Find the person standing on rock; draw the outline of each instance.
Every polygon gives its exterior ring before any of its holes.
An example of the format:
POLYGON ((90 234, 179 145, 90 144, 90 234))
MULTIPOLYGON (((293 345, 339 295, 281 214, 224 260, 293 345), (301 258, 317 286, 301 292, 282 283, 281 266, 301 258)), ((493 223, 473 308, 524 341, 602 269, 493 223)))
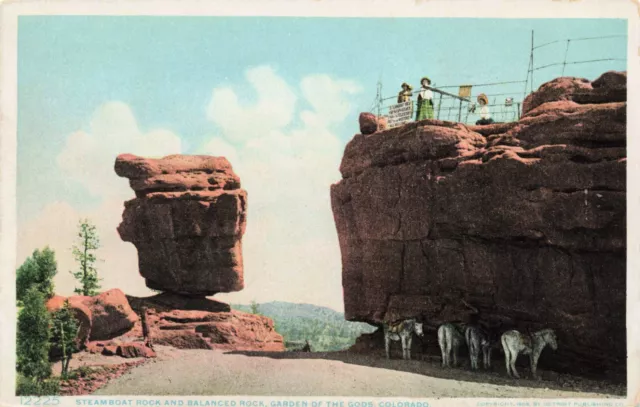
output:
POLYGON ((477 98, 478 102, 480 106, 480 120, 476 121, 476 125, 485 125, 495 123, 491 117, 490 112, 488 105, 488 97, 482 92, 477 98))
POLYGON ((427 119, 434 119, 433 98, 433 93, 429 87, 431 83, 430 79, 425 76, 420 81, 421 85, 421 89, 418 95, 417 104, 416 121, 427 119))
POLYGON ((397 103, 403 103, 411 101, 412 93, 412 86, 408 84, 406 82, 401 85, 402 90, 399 92, 398 96, 397 103))

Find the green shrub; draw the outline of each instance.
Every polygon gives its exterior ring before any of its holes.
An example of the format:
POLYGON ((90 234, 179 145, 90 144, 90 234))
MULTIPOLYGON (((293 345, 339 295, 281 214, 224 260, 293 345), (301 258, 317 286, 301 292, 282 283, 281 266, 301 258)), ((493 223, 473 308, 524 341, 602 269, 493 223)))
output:
POLYGON ((18 374, 16 384, 16 396, 41 396, 58 395, 60 391, 60 382, 56 379, 50 379, 41 381, 18 374))
POLYGON ((51 321, 50 316, 46 308, 43 294, 35 286, 28 289, 24 298, 24 306, 18 317, 17 336, 17 371, 26 377, 31 378, 37 381, 41 381, 51 375, 51 366, 49 362, 50 336, 50 325, 51 321))
POLYGON ((55 258, 55 252, 46 246, 42 251, 36 249, 30 257, 17 269, 16 276, 16 295, 19 302, 23 302, 29 288, 34 287, 44 295, 46 299, 52 297, 54 293, 54 287, 53 278, 57 272, 57 264, 55 258))

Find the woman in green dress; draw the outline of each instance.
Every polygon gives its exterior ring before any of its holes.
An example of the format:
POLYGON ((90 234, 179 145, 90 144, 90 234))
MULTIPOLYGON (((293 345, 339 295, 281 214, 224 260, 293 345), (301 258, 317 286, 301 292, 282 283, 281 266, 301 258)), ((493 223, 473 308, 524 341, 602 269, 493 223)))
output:
POLYGON ((433 98, 433 92, 429 88, 431 82, 429 78, 425 76, 421 80, 420 82, 422 86, 417 99, 417 104, 416 121, 427 119, 434 119, 433 98))

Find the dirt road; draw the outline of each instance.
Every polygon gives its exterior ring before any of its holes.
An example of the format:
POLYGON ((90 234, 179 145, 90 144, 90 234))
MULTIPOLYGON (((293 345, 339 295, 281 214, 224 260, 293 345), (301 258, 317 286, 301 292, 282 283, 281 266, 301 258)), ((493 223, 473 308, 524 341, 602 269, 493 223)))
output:
POLYGON ((583 398, 606 397, 621 397, 614 394, 605 394, 594 392, 569 391, 553 381, 511 380, 496 372, 474 373, 461 368, 444 370, 435 361, 414 361, 392 360, 376 357, 339 353, 293 353, 275 354, 237 353, 233 354, 204 350, 180 350, 162 347, 158 352, 158 358, 132 370, 127 374, 112 381, 94 395, 241 395, 310 396, 436 397, 524 397, 547 398, 568 397, 583 398))

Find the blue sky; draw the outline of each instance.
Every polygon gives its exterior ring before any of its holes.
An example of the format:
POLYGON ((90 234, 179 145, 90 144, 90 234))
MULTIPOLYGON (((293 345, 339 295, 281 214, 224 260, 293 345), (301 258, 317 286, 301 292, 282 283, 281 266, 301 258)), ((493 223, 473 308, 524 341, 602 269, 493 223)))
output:
MULTIPOLYGON (((404 80, 417 85, 420 77, 428 74, 435 86, 524 80, 528 66, 532 29, 536 44, 565 39, 627 34, 626 20, 548 19, 543 20, 386 18, 382 19, 199 17, 100 17, 25 16, 19 18, 18 51, 18 194, 19 260, 50 238, 61 247, 71 246, 67 232, 75 227, 74 216, 102 217, 106 203, 133 196, 125 180, 118 178, 111 168, 117 152, 172 153, 228 155, 249 191, 249 221, 256 247, 261 236, 274 242, 270 252, 250 253, 245 245, 248 291, 237 299, 297 300, 293 289, 279 296, 265 283, 289 281, 292 274, 300 275, 298 283, 305 284, 305 269, 322 270, 302 255, 290 267, 277 261, 279 247, 289 247, 293 238, 302 250, 340 257, 328 202, 316 207, 313 200, 328 200, 328 186, 339 179, 337 168, 343 147, 357 130, 357 114, 370 108, 376 92, 376 83, 381 80, 385 97, 395 95, 404 80), (288 208, 298 206, 296 188, 304 190, 309 199, 302 212, 287 220, 288 208), (255 172, 272 172, 271 163, 281 166, 268 175, 277 180, 270 190, 260 191, 262 180, 255 172), (48 227, 61 232, 37 233, 48 227), (288 234, 276 230, 290 224, 288 234), (279 183, 282 177, 299 178, 279 183), (304 176, 314 179, 306 186, 304 176)), ((626 38, 613 38, 590 41, 571 41, 567 61, 626 57, 626 38)), ((133 260, 116 264, 105 258, 105 286, 117 284, 118 268, 135 268, 135 253, 113 234, 121 213, 115 208, 103 224, 106 255, 126 252, 133 260)), ((324 291, 310 300, 340 309, 340 259, 329 263, 324 291)), ((564 76, 581 76, 592 80, 607 70, 626 70, 624 61, 568 65, 564 76)), ((566 41, 538 49, 534 58, 536 67, 564 60, 566 41)), ((517 101, 522 100, 524 83, 481 89, 486 93, 512 93, 517 101)), ((535 72, 535 86, 560 75, 562 66, 535 72)), ((60 291, 72 291, 67 278, 60 280, 60 291)), ((59 254, 62 267, 72 267, 64 253, 59 254)))

